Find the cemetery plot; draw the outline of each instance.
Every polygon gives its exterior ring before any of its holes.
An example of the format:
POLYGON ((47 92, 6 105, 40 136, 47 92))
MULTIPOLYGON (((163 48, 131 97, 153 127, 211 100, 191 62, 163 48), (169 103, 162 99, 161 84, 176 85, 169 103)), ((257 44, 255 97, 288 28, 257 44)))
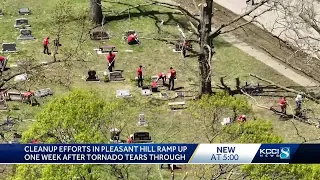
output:
POLYGON ((31 10, 28 8, 20 8, 18 11, 19 15, 27 15, 31 14, 31 10))
POLYGON ((122 97, 123 98, 132 97, 132 95, 131 95, 129 90, 117 90, 116 93, 116 97, 118 98, 122 97))
POLYGON ((28 19, 26 18, 19 18, 18 20, 17 18, 14 26, 16 28, 29 28, 30 26, 28 22, 28 19))
POLYGON ((2 46, 2 53, 17 53, 18 51, 16 47, 16 44, 14 43, 3 43, 2 46))
POLYGON ((21 29, 20 31, 20 35, 16 38, 19 40, 35 40, 35 37, 33 37, 32 32, 30 29, 21 29))

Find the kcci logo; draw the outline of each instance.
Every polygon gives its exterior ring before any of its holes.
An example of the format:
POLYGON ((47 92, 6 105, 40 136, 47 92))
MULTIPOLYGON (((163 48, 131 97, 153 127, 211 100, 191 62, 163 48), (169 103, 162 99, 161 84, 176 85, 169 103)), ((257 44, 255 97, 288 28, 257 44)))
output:
POLYGON ((276 157, 282 159, 290 159, 290 147, 282 147, 279 149, 260 149, 260 157, 276 157))

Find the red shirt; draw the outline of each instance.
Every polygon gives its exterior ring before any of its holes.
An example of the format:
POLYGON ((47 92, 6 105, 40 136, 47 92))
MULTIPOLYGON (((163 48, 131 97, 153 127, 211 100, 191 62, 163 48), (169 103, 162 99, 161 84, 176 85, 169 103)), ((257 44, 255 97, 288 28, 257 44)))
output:
POLYGON ((109 63, 112 63, 113 59, 114 61, 115 55, 113 52, 110 57, 110 54, 107 55, 107 59, 109 63))
POLYGON ((175 78, 176 76, 176 71, 173 69, 171 69, 170 72, 170 76, 171 78, 175 78))
POLYGON ((152 86, 153 88, 157 87, 157 82, 155 81, 153 81, 152 86))
POLYGON ((130 42, 136 39, 136 36, 132 34, 128 36, 128 42, 130 42))
POLYGON ((163 73, 159 73, 158 77, 161 78, 163 78, 167 76, 163 73))
POLYGON ((132 143, 132 139, 130 138, 128 138, 127 141, 127 143, 132 143))
POLYGON ((28 97, 32 95, 34 93, 30 92, 27 92, 23 95, 26 97, 28 97))
POLYGON ((47 38, 45 38, 43 42, 44 45, 48 45, 49 43, 49 39, 47 38))
POLYGON ((242 115, 238 118, 238 122, 241 122, 246 120, 246 117, 242 115))
POLYGON ((137 72, 138 76, 142 76, 142 69, 139 67, 137 70, 137 72))
POLYGON ((4 61, 5 59, 5 57, 1 56, 0 57, 0 61, 4 61))
POLYGON ((32 140, 32 142, 31 140, 32 144, 38 144, 40 142, 37 140, 32 140))
POLYGON ((280 104, 281 106, 285 106, 286 104, 286 100, 283 98, 280 99, 280 104))

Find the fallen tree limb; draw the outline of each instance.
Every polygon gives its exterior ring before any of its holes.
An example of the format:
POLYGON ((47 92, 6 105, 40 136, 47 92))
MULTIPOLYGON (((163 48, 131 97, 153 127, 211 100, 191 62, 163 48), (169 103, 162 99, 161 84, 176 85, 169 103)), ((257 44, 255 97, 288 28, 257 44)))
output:
POLYGON ((252 74, 250 73, 249 75, 262 81, 266 82, 279 88, 282 89, 286 90, 286 91, 298 94, 300 93, 306 97, 307 98, 317 103, 318 104, 320 104, 320 101, 314 97, 313 97, 309 95, 304 92, 301 92, 293 89, 287 88, 283 86, 277 84, 271 81, 258 76, 254 74, 252 74))

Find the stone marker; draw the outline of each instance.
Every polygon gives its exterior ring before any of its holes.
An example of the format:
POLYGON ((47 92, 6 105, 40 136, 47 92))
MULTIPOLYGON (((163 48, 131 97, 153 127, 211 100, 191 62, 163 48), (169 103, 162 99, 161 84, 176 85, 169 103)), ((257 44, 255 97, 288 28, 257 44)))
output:
POLYGON ((130 91, 128 90, 117 90, 116 92, 116 96, 117 98, 122 97, 126 98, 127 97, 131 97, 130 91))
POLYGON ((33 37, 31 29, 21 29, 20 32, 20 34, 17 39, 20 40, 33 40, 36 38, 34 37, 33 37))
POLYGON ((226 125, 231 124, 231 118, 227 117, 228 118, 223 118, 223 121, 221 123, 222 125, 226 125))
POLYGON ((113 143, 119 143, 121 142, 120 137, 121 130, 120 132, 120 130, 116 128, 112 128, 111 130, 110 128, 110 142, 113 143))
POLYGON ((29 22, 28 24, 28 19, 26 18, 19 18, 18 20, 17 18, 14 26, 16 28, 22 28, 24 25, 26 28, 30 27, 29 22))
POLYGON ((16 44, 14 43, 3 43, 2 46, 2 53, 17 53, 18 51, 16 47, 16 44))
POLYGON ((184 92, 176 92, 176 96, 179 97, 185 97, 184 92))
POLYGON ((46 89, 41 89, 35 92, 34 91, 34 96, 37 97, 43 97, 51 95, 53 95, 53 91, 49 88, 44 88, 46 89))
POLYGON ((18 82, 19 80, 21 82, 27 80, 27 74, 23 74, 16 76, 14 79, 14 81, 18 82))
POLYGON ((105 40, 110 38, 109 34, 104 30, 102 26, 98 26, 90 30, 90 39, 93 40, 105 40))
POLYGON ((143 114, 139 114, 139 119, 137 125, 140 126, 147 126, 147 121, 145 119, 145 115, 143 114))
POLYGON ((149 89, 143 89, 142 88, 141 93, 143 96, 147 96, 152 95, 151 90, 149 89))
POLYGON ((148 143, 152 142, 152 139, 149 133, 150 132, 138 132, 134 133, 132 144, 133 143, 148 143))
POLYGON ((165 93, 160 93, 160 98, 168 98, 168 94, 164 92, 165 93))
POLYGON ((31 14, 31 10, 28 8, 20 8, 18 11, 19 15, 27 15, 31 14))
POLYGON ((126 79, 124 77, 123 79, 122 72, 120 71, 112 71, 114 72, 110 72, 109 75, 109 80, 112 81, 122 81, 126 79))

